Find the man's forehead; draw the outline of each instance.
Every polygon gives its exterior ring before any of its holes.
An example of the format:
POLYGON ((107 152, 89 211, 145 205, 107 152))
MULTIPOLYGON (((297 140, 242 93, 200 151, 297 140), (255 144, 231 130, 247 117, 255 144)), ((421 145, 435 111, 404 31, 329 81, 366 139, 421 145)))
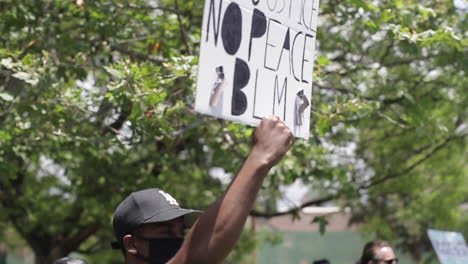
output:
POLYGON ((382 258, 394 258, 395 255, 393 249, 390 247, 384 246, 386 247, 382 247, 377 250, 377 255, 382 258))
POLYGON ((381 250, 383 252, 393 252, 392 248, 390 247, 382 247, 381 250))

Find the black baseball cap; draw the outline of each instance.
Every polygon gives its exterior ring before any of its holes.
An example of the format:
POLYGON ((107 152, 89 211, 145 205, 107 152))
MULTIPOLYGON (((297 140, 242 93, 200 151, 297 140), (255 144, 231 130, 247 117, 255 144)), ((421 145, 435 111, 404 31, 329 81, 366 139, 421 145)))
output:
POLYGON ((191 227, 198 218, 203 212, 201 211, 181 208, 176 200, 169 194, 158 188, 152 188, 134 192, 131 194, 120 203, 115 210, 113 222, 113 227, 117 242, 111 243, 113 249, 123 249, 122 239, 125 235, 130 234, 136 229, 143 224, 163 222, 168 221, 183 216, 185 227, 191 227))

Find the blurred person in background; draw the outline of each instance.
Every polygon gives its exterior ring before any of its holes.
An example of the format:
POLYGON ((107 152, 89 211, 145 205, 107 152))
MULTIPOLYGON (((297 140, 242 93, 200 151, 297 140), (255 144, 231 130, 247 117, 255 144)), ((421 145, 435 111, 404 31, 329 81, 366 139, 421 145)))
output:
POLYGON ((330 264, 329 260, 325 259, 320 259, 322 260, 317 260, 312 263, 314 264, 330 264))
POLYGON ((364 247, 361 258, 357 263, 360 264, 398 264, 398 259, 395 254, 392 248, 388 242, 384 240, 374 240, 376 241, 371 241, 367 243, 364 247))

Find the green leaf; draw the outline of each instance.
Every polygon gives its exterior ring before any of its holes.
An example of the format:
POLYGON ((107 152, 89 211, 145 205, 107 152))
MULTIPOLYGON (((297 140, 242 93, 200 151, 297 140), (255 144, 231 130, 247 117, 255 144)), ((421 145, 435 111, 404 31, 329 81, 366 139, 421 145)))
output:
POLYGON ((105 66, 104 67, 104 68, 109 74, 118 79, 124 79, 125 77, 121 72, 111 67, 105 66))
POLYGON ((330 123, 330 119, 326 116, 320 116, 318 120, 318 122, 317 126, 318 132, 320 136, 324 136, 330 129, 331 124, 330 123))
POLYGON ((121 82, 112 83, 108 84, 107 87, 109 90, 110 91, 118 90, 119 89, 125 86, 128 83, 125 81, 119 81, 121 82))
POLYGON ((327 57, 326 55, 324 55, 320 56, 317 60, 318 64, 323 67, 329 65, 331 62, 327 57))
POLYGON ((369 27, 369 28, 372 32, 376 32, 380 27, 380 25, 376 23, 372 20, 367 20, 363 22, 369 27))
POLYGON ((31 79, 31 75, 29 73, 23 72, 18 72, 12 75, 16 78, 24 81, 31 79))
POLYGON ((12 68, 16 65, 13 61, 12 58, 3 58, 0 62, 1 65, 8 69, 14 69, 12 68))
POLYGON ((39 82, 40 81, 31 74, 26 72, 18 72, 12 75, 15 78, 23 81, 34 86, 38 84, 39 82))
POLYGON ((391 10, 384 10, 384 13, 383 11, 380 17, 380 21, 383 23, 385 23, 389 21, 394 18, 395 18, 395 16, 392 12, 391 10))
POLYGON ((371 3, 367 2, 369 1, 361 0, 347 0, 345 1, 359 8, 363 8, 368 11, 377 11, 379 8, 371 3))
POLYGON ((12 137, 10 134, 5 131, 1 131, 0 129, 0 139, 6 140, 10 140, 12 137))
POLYGON ((319 225, 319 231, 321 235, 324 235, 326 231, 326 228, 329 223, 326 219, 326 217, 325 216, 321 216, 319 217, 315 217, 312 221, 312 223, 318 223, 319 225))
POLYGON ((396 5, 394 6, 400 8, 404 6, 404 2, 401 0, 396 0, 398 1, 394 1, 393 4, 394 5, 396 5))

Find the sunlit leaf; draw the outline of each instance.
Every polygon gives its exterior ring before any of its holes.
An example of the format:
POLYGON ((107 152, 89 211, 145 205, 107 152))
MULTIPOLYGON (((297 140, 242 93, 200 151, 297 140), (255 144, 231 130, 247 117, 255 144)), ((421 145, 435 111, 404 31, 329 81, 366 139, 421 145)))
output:
POLYGON ((5 101, 9 102, 14 100, 14 97, 11 95, 7 93, 3 92, 4 93, 0 92, 0 100, 1 98, 4 102, 5 101))

